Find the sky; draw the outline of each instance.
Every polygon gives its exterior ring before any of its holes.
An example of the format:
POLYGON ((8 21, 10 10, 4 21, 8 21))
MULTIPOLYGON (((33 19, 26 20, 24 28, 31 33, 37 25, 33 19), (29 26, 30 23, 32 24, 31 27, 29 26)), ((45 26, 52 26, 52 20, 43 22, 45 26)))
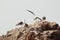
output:
POLYGON ((15 26, 18 22, 26 20, 27 23, 31 23, 35 20, 33 20, 34 16, 30 13, 25 10, 30 10, 34 12, 36 15, 37 16, 41 17, 40 18, 44 16, 46 16, 48 21, 54 21, 58 23, 59 25, 60 23, 60 0, 0 0, 0 35, 2 35, 6 34, 6 32, 14 28, 16 28, 16 26, 15 26))

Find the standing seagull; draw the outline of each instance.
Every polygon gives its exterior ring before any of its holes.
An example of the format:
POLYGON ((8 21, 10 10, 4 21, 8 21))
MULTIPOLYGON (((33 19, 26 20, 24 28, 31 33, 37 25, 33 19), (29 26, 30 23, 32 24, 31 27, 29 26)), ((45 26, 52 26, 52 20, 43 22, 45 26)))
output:
POLYGON ((17 24, 16 25, 16 26, 21 25, 24 23, 22 21, 17 24))
POLYGON ((35 13, 29 10, 26 10, 31 13, 35 16, 34 20, 38 19, 41 20, 42 20, 42 19, 38 17, 34 14, 35 13))
POLYGON ((22 21, 17 24, 16 25, 16 26, 21 25, 25 25, 25 19, 23 23, 22 21))

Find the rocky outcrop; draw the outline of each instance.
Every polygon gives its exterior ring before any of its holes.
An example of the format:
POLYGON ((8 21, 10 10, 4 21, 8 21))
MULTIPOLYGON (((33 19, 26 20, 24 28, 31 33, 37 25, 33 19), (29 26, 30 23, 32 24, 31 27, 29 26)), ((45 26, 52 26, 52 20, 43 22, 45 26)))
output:
POLYGON ((7 32, 7 34, 5 35, 0 36, 0 40, 60 40, 60 29, 59 25, 55 22, 51 22, 43 20, 44 21, 35 21, 34 24, 28 25, 29 24, 25 24, 23 28, 22 26, 19 28, 13 29, 7 32))

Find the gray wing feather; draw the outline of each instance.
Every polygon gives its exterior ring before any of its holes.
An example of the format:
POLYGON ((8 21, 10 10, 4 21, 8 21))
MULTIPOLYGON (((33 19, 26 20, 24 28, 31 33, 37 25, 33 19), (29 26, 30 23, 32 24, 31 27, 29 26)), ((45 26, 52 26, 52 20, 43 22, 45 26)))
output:
POLYGON ((31 13, 35 16, 35 15, 32 11, 28 10, 27 11, 31 13))

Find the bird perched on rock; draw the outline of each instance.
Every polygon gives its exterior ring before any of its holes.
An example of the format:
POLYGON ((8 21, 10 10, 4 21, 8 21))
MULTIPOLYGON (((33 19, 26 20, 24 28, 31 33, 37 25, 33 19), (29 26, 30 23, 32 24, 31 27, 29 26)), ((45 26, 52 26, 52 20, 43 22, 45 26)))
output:
POLYGON ((35 16, 34 20, 38 19, 41 20, 41 18, 37 17, 34 12, 33 12, 29 10, 26 10, 29 12, 33 14, 33 16, 35 16))
POLYGON ((28 25, 25 21, 25 19, 23 23, 22 21, 17 24, 16 25, 16 26, 21 25, 25 27, 28 27, 28 25))
POLYGON ((21 25, 24 23, 22 21, 17 24, 16 25, 16 26, 21 25))

